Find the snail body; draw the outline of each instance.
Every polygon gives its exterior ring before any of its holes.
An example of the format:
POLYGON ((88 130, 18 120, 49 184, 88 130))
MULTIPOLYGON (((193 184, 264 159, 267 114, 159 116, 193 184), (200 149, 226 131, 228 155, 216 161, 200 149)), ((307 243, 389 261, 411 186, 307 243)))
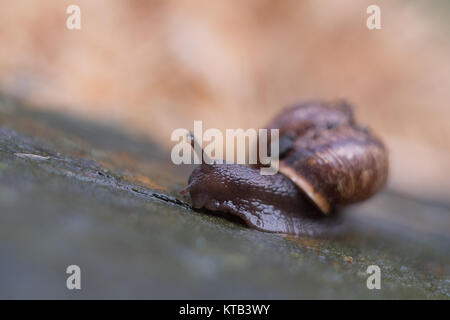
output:
POLYGON ((189 191, 193 207, 228 213, 239 217, 249 226, 258 230, 290 234, 317 236, 327 235, 337 230, 337 224, 334 222, 340 218, 336 216, 328 217, 318 214, 317 209, 291 180, 282 174, 261 176, 259 169, 236 164, 200 164, 192 173, 189 180, 189 191))
POLYGON ((302 235, 321 236, 333 233, 339 229, 339 220, 338 207, 367 199, 378 191, 387 182, 388 162, 387 152, 381 141, 368 130, 356 125, 350 105, 344 102, 327 103, 323 102, 309 102, 289 108, 278 115, 266 127, 270 129, 279 129, 280 143, 280 164, 279 173, 272 175, 261 175, 258 166, 251 166, 232 164, 201 164, 192 172, 187 189, 190 195, 193 207, 224 212, 240 217, 248 226, 265 231, 302 235))

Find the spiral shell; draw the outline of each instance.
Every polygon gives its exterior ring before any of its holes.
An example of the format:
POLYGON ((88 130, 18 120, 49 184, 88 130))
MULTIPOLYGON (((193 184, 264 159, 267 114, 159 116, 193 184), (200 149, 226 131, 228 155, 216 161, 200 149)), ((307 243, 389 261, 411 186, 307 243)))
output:
POLYGON ((295 141, 291 149, 280 162, 280 172, 286 176, 298 186, 319 208, 323 213, 328 214, 334 205, 349 204, 365 200, 374 194, 386 183, 388 172, 388 155, 383 143, 367 130, 353 125, 351 126, 342 126, 326 130, 313 129, 309 131, 295 141))

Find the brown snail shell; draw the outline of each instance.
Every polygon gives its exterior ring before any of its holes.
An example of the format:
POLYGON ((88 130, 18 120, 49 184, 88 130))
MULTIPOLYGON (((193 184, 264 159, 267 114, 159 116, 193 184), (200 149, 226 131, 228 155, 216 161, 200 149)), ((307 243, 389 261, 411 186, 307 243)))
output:
POLYGON ((280 172, 291 179, 317 206, 323 213, 328 214, 333 206, 349 204, 365 200, 374 194, 386 183, 388 172, 388 158, 386 149, 380 141, 367 130, 356 126, 342 126, 326 130, 313 129, 309 131, 300 138, 296 140, 288 153, 280 162, 280 172))

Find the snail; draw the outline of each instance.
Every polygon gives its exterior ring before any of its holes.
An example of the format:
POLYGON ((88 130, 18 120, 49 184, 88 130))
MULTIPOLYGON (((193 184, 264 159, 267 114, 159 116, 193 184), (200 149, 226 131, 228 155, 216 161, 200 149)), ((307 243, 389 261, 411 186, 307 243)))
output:
POLYGON ((188 185, 183 192, 189 192, 193 207, 222 212, 236 216, 243 220, 249 227, 264 231, 305 236, 326 236, 339 232, 341 224, 340 208, 346 205, 366 200, 382 188, 386 183, 388 172, 388 153, 382 142, 368 129, 357 124, 353 115, 352 107, 344 101, 330 102, 313 101, 296 105, 284 110, 267 125, 268 129, 279 129, 279 172, 274 175, 261 175, 257 165, 250 166, 235 164, 209 164, 203 163, 196 167, 190 176, 188 185))

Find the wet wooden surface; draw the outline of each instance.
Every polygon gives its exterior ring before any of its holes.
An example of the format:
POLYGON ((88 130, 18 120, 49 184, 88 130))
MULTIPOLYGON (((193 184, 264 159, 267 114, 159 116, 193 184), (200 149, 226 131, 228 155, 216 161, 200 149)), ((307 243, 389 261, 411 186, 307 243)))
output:
POLYGON ((333 239, 298 238, 250 230, 238 222, 191 209, 189 201, 178 193, 185 185, 192 167, 176 167, 170 163, 170 153, 157 144, 129 137, 114 129, 54 114, 30 110, 13 99, 1 96, 0 105, 0 298, 293 298, 450 298, 450 211, 447 206, 403 197, 387 191, 364 204, 350 208, 346 214, 349 229, 343 236, 333 239), (66 287, 66 267, 72 264, 80 265, 82 272, 82 291, 69 291, 66 287), (381 268, 382 290, 367 290, 367 267, 374 264, 381 268))

